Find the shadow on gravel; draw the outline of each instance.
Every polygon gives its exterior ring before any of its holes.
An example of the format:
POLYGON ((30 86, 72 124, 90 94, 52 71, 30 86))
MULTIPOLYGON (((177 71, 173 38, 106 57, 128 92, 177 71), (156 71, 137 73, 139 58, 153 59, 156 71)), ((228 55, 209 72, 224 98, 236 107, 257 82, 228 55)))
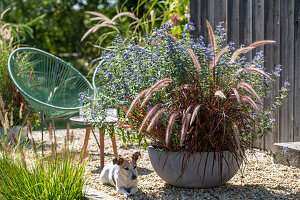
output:
MULTIPOLYGON (((149 170, 150 169, 138 167, 137 172, 138 170, 138 175, 141 176, 147 175, 153 173, 153 171, 149 170)), ((91 173, 96 174, 100 174, 102 170, 100 167, 97 167, 97 169, 91 171, 91 173)))
POLYGON ((97 169, 91 171, 92 174, 100 174, 102 170, 100 167, 97 167, 97 169))
POLYGON ((127 145, 128 146, 122 145, 118 148, 123 149, 127 149, 125 150, 132 149, 136 149, 140 147, 137 145, 127 144, 127 145))
POLYGON ((139 200, 138 199, 152 200, 163 199, 173 200, 178 199, 191 199, 195 200, 199 199, 214 199, 221 200, 244 199, 250 200, 255 199, 260 199, 264 200, 271 199, 279 199, 283 200, 288 199, 295 200, 300 199, 300 194, 291 193, 289 194, 282 194, 283 192, 287 193, 286 188, 279 186, 275 188, 270 188, 258 185, 240 185, 242 186, 227 184, 223 186, 215 188, 203 189, 191 189, 179 188, 171 186, 172 185, 165 184, 165 186, 157 189, 158 188, 153 187, 153 193, 151 190, 152 188, 146 193, 141 190, 139 190, 136 196, 131 196, 127 199, 139 200))
POLYGON ((146 168, 140 167, 137 168, 138 174, 140 176, 147 175, 153 173, 153 171, 146 168))

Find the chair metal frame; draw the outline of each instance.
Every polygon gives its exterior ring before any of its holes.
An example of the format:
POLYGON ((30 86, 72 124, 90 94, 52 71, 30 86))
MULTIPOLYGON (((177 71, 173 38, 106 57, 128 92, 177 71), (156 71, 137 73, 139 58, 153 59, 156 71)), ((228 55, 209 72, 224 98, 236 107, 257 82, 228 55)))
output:
MULTIPOLYGON (((22 52, 35 52, 48 58, 52 59, 56 62, 60 64, 73 71, 77 75, 84 81, 86 82, 88 89, 93 90, 93 87, 91 83, 76 69, 66 62, 59 58, 51 54, 36 48, 25 47, 23 48, 19 48, 13 51, 10 55, 8 61, 8 68, 9 74, 14 84, 20 92, 29 103, 30 104, 37 104, 33 107, 37 112, 41 111, 41 122, 42 142, 43 140, 43 130, 44 112, 44 108, 47 111, 45 115, 47 116, 49 114, 52 119, 57 117, 59 118, 64 117, 73 113, 73 114, 79 111, 79 109, 83 107, 81 106, 70 107, 66 107, 56 106, 42 101, 34 97, 33 97, 21 87, 15 77, 17 75, 12 72, 12 68, 14 67, 13 63, 14 57, 17 53, 22 52), (58 113, 52 115, 48 113, 48 111, 52 111, 50 110, 56 110, 57 112, 58 113), (36 105, 40 105, 40 109, 39 111, 36 105)), ((43 151, 43 144, 42 146, 42 153, 43 151)))

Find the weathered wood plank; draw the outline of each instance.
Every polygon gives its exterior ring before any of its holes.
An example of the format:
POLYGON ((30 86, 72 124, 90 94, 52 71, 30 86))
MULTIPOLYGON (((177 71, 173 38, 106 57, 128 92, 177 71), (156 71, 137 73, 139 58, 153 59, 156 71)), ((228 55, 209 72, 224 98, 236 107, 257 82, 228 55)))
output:
MULTIPOLYGON (((264 39, 265 25, 265 20, 264 4, 264 0, 253 0, 252 3, 253 3, 252 8, 252 15, 253 19, 252 20, 253 24, 252 29, 252 38, 253 42, 255 41, 262 40, 264 39)), ((257 139, 253 141, 253 146, 257 148, 263 149, 264 147, 264 138, 259 139, 257 134, 257 139)), ((263 51, 265 47, 261 46, 253 50, 253 56, 257 55, 256 54, 256 52, 263 51)))
POLYGON ((281 7, 280 16, 281 20, 280 25, 281 23, 280 34, 281 34, 280 41, 280 50, 281 48, 280 55, 281 61, 283 68, 281 79, 281 87, 286 81, 290 83, 290 89, 288 93, 288 97, 284 100, 280 112, 280 142, 284 142, 293 141, 293 129, 294 121, 293 117, 294 109, 294 53, 294 6, 295 0, 286 0, 281 2, 281 7))
MULTIPOLYGON (((242 0, 244 1, 240 1, 240 30, 239 35, 240 33, 240 42, 246 46, 252 43, 252 0, 242 0)), ((245 56, 249 61, 252 57, 252 52, 250 52, 246 54, 245 56)))
POLYGON ((227 12, 227 0, 215 0, 215 5, 214 3, 215 9, 214 8, 215 23, 216 25, 221 22, 224 22, 225 24, 227 12))
POLYGON ((238 0, 228 0, 228 35, 227 40, 235 43, 234 47, 238 48, 240 44, 239 39, 239 34, 240 26, 239 28, 240 22, 239 24, 240 18, 239 19, 240 7, 240 1, 238 0))
POLYGON ((295 90, 294 103, 295 115, 294 134, 293 141, 300 141, 300 2, 299 0, 295 0, 295 33, 294 37, 295 43, 295 58, 294 62, 295 66, 295 90))
POLYGON ((208 36, 206 23, 207 17, 207 5, 208 7, 207 1, 204 1, 202 0, 201 3, 200 7, 202 15, 201 13, 200 25, 201 23, 201 28, 200 35, 204 37, 204 39, 207 43, 208 40, 208 37, 206 36, 208 36))
MULTIPOLYGON (((215 0, 211 0, 207 1, 207 14, 206 12, 207 16, 206 14, 207 19, 211 25, 214 30, 215 28, 215 14, 214 16, 215 12, 215 0)), ((218 6, 217 4, 216 6, 218 6)))
POLYGON ((191 21, 194 23, 195 29, 192 33, 192 34, 194 37, 198 37, 200 35, 201 25, 201 14, 202 16, 201 9, 201 1, 191 0, 190 3, 190 7, 191 21))
MULTIPOLYGON (((265 39, 270 40, 275 40, 277 44, 273 45, 265 45, 265 56, 266 60, 265 65, 267 72, 272 72, 276 66, 280 64, 280 31, 279 33, 280 27, 280 0, 265 1, 265 25, 266 23, 265 39)), ((273 150, 273 143, 278 142, 279 126, 278 127, 279 116, 279 112, 275 110, 272 117, 277 121, 277 127, 274 128, 272 132, 265 136, 264 141, 264 148, 269 150, 273 150)), ((265 100, 265 108, 268 109, 275 100, 275 97, 279 95, 278 91, 279 89, 279 84, 280 80, 278 78, 274 84, 272 88, 272 93, 268 94, 265 100)))

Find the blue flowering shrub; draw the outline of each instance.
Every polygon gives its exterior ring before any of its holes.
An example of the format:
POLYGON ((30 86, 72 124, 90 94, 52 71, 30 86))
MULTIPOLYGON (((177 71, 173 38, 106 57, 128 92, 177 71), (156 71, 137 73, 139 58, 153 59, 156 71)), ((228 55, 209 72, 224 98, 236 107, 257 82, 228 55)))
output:
POLYGON ((104 103, 110 106, 116 107, 124 102, 124 96, 129 97, 134 97, 142 90, 147 88, 159 80, 168 77, 172 77, 179 84, 188 82, 188 74, 185 68, 193 69, 193 63, 191 58, 186 50, 188 46, 197 51, 199 56, 203 57, 203 64, 213 56, 211 49, 205 45, 202 38, 193 41, 188 31, 195 30, 191 23, 188 23, 181 35, 181 40, 174 40, 170 33, 171 29, 170 24, 166 23, 159 29, 154 29, 152 34, 146 34, 145 39, 146 43, 140 44, 136 44, 133 40, 129 46, 124 45, 123 41, 120 37, 116 37, 115 44, 118 48, 108 52, 104 52, 101 57, 101 61, 100 65, 97 69, 96 80, 96 84, 100 89, 102 94, 106 100, 104 103))
POLYGON ((286 97, 289 84, 287 83, 280 89, 279 94, 269 108, 263 109, 262 99, 271 92, 272 85, 280 75, 281 67, 277 66, 272 72, 265 72, 263 52, 259 50, 250 61, 243 55, 259 46, 276 42, 271 40, 257 41, 247 46, 242 45, 236 50, 232 42, 226 43, 226 36, 223 22, 219 24, 214 32, 208 23, 210 44, 204 44, 204 37, 192 38, 189 32, 195 28, 192 23, 188 22, 178 38, 172 37, 170 24, 166 23, 158 29, 154 29, 152 33, 145 36, 145 43, 137 43, 133 41, 127 46, 120 37, 115 38, 116 49, 102 54, 100 63, 96 72, 96 85, 99 89, 98 98, 102 102, 95 107, 90 104, 91 114, 94 118, 98 116, 105 116, 105 109, 121 107, 126 114, 125 121, 121 121, 123 128, 130 128, 135 130, 122 137, 124 141, 136 141, 146 146, 148 141, 144 138, 150 138, 155 145, 171 150, 182 151, 190 150, 190 154, 196 151, 217 151, 221 153, 225 150, 233 151, 238 157, 240 150, 248 147, 255 137, 262 136, 272 130, 275 124, 272 114, 281 104, 281 100, 286 97))

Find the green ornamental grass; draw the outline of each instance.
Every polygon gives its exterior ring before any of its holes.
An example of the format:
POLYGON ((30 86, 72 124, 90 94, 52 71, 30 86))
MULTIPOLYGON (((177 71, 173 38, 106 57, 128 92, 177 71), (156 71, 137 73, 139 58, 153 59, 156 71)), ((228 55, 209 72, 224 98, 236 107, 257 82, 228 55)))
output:
POLYGON ((27 167, 23 165, 20 158, 14 158, 6 153, 5 151, 2 151, 0 159, 0 199, 11 199, 15 200, 22 199, 48 199, 65 200, 84 199, 85 192, 84 191, 84 185, 86 181, 85 167, 85 163, 78 163, 74 161, 74 156, 68 155, 58 156, 47 161, 37 159, 27 167))

